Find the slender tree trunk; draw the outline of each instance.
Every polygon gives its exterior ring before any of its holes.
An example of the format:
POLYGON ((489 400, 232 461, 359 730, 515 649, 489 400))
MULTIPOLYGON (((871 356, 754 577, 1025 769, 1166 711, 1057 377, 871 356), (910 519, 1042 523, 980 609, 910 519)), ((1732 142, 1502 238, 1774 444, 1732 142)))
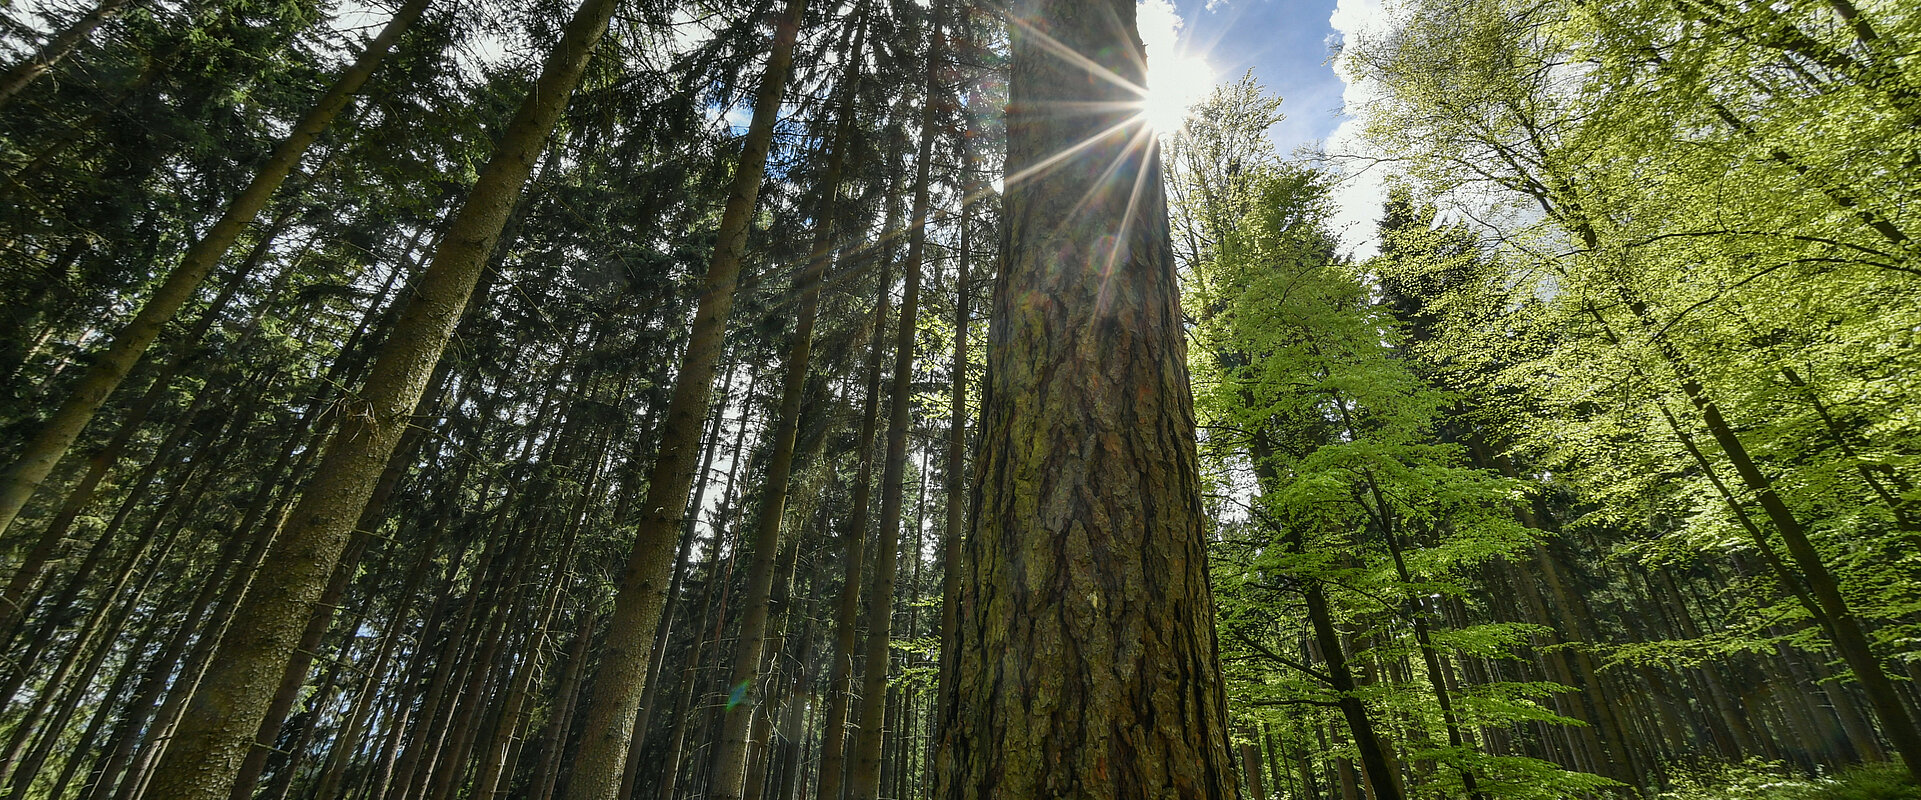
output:
POLYGON ((942 90, 938 77, 945 51, 941 26, 945 0, 936 0, 927 65, 913 201, 908 224, 911 232, 904 268, 904 287, 896 333, 879 525, 872 580, 866 597, 867 638, 865 644, 865 669, 849 790, 852 800, 873 800, 879 796, 882 740, 887 718, 891 628, 900 535, 908 439, 912 418, 912 387, 920 289, 931 200, 930 172, 942 90))
MULTIPOLYGON (((1813 544, 1801 522, 1749 454, 1744 443, 1673 343, 1665 337, 1646 305, 1623 284, 1616 284, 1624 304, 1632 311, 1662 358, 1676 374, 1680 389, 1701 416, 1702 423, 1744 485, 1750 490, 1781 537, 1803 585, 1820 611, 1833 644, 1862 687, 1887 739, 1914 779, 1921 782, 1921 732, 1877 655, 1873 651, 1860 621, 1842 595, 1837 579, 1813 544)), ((1796 576, 1782 575, 1789 582, 1796 576)))
POLYGON ((98 355, 63 404, 38 429, 0 482, 0 535, 4 533, 72 445, 98 409, 143 356, 164 327, 193 296, 194 291, 263 208, 308 150, 352 99, 402 33, 424 12, 429 0, 409 0, 281 142, 245 190, 231 202, 221 219, 189 249, 181 262, 104 351, 98 355))
POLYGON ((1820 392, 1803 380, 1797 372, 1784 364, 1778 368, 1783 377, 1806 397, 1835 442, 1863 480, 1888 509, 1898 528, 1911 532, 1921 531, 1921 520, 1917 520, 1913 508, 1914 502, 1901 498, 1913 489, 1888 467, 1882 466, 1894 479, 1895 485, 1892 489, 1884 484, 1874 465, 1863 459, 1853 442, 1853 433, 1838 422, 1822 400, 1820 392))
MULTIPOLYGON (((645 744, 649 726, 660 699, 660 677, 665 666, 667 650, 690 556, 697 537, 697 526, 711 478, 712 462, 719 448, 736 362, 730 361, 720 380, 721 393, 716 405, 699 468, 693 496, 689 503, 668 589, 655 635, 648 669, 618 797, 633 798, 640 765, 639 760, 645 744)), ((623 488, 622 502, 638 490, 639 466, 631 465, 632 483, 623 488)), ((624 523, 626 514, 616 514, 624 523)), ((744 412, 741 430, 746 429, 744 412)))
POLYGON ((944 487, 946 505, 942 545, 941 616, 939 634, 940 649, 932 726, 936 743, 947 726, 948 705, 940 700, 948 696, 954 679, 960 579, 964 568, 962 557, 964 532, 968 526, 965 468, 969 334, 972 288, 969 271, 972 254, 972 232, 975 204, 986 196, 986 186, 975 175, 978 165, 973 140, 975 135, 973 110, 982 105, 979 93, 970 90, 966 128, 962 136, 965 195, 961 212, 956 260, 954 349, 950 369, 949 426, 944 463, 946 473, 944 487))
POLYGON ((42 689, 43 699, 36 701, 26 717, 20 720, 0 771, 0 780, 6 777, 18 747, 27 740, 39 719, 51 713, 51 717, 41 729, 39 741, 13 775, 9 796, 25 797, 50 752, 60 742, 68 720, 78 707, 95 675, 113 649, 111 640, 118 636, 164 566, 164 561, 181 531, 179 526, 169 526, 168 531, 152 549, 152 558, 147 558, 149 548, 144 543, 121 571, 118 579, 101 598, 95 612, 80 632, 70 655, 48 679, 42 689), (123 603, 121 598, 134 578, 144 572, 144 576, 123 603), (143 571, 138 562, 151 561, 143 571))
POLYGON ((557 694, 559 707, 551 714, 542 734, 542 758, 533 778, 534 784, 530 795, 537 800, 550 800, 561 771, 561 756, 577 703, 581 678, 585 671, 587 649, 591 640, 596 619, 588 608, 578 610, 580 620, 567 656, 566 666, 559 682, 557 694))
POLYGON ((1239 753, 1244 782, 1246 800, 1267 800, 1267 793, 1263 777, 1263 769, 1258 745, 1253 738, 1252 729, 1244 729, 1244 735, 1248 736, 1250 741, 1239 746, 1239 753))
POLYGON ((1022 0, 1014 4, 1008 133, 1005 262, 996 290, 975 482, 977 511, 962 581, 957 664, 944 737, 939 797, 957 800, 996 797, 1123 797, 1234 798, 1236 790, 1208 579, 1193 409, 1155 135, 1127 111, 1146 72, 1130 0, 1022 0))
POLYGON ((158 795, 181 800, 216 800, 229 791, 248 742, 265 715, 271 687, 284 670, 302 626, 311 615, 327 580, 446 344, 517 197, 614 10, 615 0, 588 0, 578 9, 457 217, 453 221, 375 365, 359 400, 360 413, 346 414, 328 444, 318 470, 267 560, 278 580, 249 595, 237 617, 243 633, 224 642, 206 685, 162 761, 153 786, 158 795))
POLYGON ((806 717, 809 708, 807 688, 814 668, 814 627, 820 602, 818 597, 819 587, 816 581, 809 593, 808 605, 803 609, 804 621, 798 636, 801 648, 785 693, 785 705, 781 715, 779 772, 776 789, 768 800, 796 800, 799 774, 801 770, 806 717))
POLYGON ((891 308, 891 262, 883 253, 866 370, 866 388, 856 440, 856 475, 849 517, 841 532, 843 585, 836 605, 833 641, 816 790, 816 800, 840 800, 844 786, 847 718, 851 696, 868 516, 871 501, 874 442, 878 425, 881 365, 885 349, 884 327, 891 308))
POLYGON ((10 68, 0 78, 0 108, 4 108, 13 98, 33 81, 50 70, 88 38, 95 29, 121 11, 132 0, 102 0, 99 4, 66 28, 53 35, 31 56, 10 68))
MULTIPOLYGON (((376 699, 382 692, 388 664, 419 588, 426 577, 442 528, 436 525, 418 546, 419 552, 398 595, 393 616, 375 649, 370 666, 365 673, 365 682, 342 723, 323 767, 313 796, 318 800, 332 800, 338 795, 350 758, 359 746, 376 699)), ((430 619, 438 616, 438 604, 429 614, 430 619)))
POLYGON ((721 495, 721 504, 714 517, 712 540, 706 553, 707 575, 696 610, 702 615, 694 620, 697 624, 685 653, 673 715, 673 725, 656 790, 660 800, 671 800, 679 778, 688 735, 693 727, 693 703, 699 695, 701 667, 708 637, 702 633, 709 618, 715 618, 713 639, 718 643, 726 597, 723 588, 731 576, 731 554, 724 568, 721 555, 724 541, 732 529, 728 522, 730 504, 733 499, 735 480, 748 456, 744 448, 749 416, 758 375, 758 371, 750 373, 749 386, 743 394, 742 409, 732 447, 728 471, 721 495))
POLYGON ((787 0, 776 32, 713 255, 703 281, 690 337, 665 415, 662 442, 652 469, 632 552, 619 577, 614 608, 588 700, 585 732, 567 787, 567 800, 612 800, 620 784, 649 657, 652 636, 659 619, 681 512, 692 484, 701 434, 744 251, 746 235, 764 174, 774 126, 791 70, 794 46, 807 0, 787 0))
MULTIPOLYGON (((51 798, 64 798, 68 787, 83 767, 91 768, 100 762, 103 753, 95 748, 94 744, 113 716, 118 702, 123 696, 134 678, 141 675, 138 659, 148 648, 165 627, 157 617, 144 626, 142 633, 127 650, 117 675, 100 699, 95 712, 77 743, 71 747, 65 765, 46 795, 51 798), (91 757, 82 757, 83 752, 91 757)), ((120 707, 121 717, 132 710, 120 707)))
MULTIPOLYGON (((1461 729, 1449 690, 1450 681, 1444 673, 1440 654, 1430 635, 1423 602, 1417 600, 1413 625, 1416 641, 1420 649, 1429 684, 1434 693, 1451 748, 1458 750, 1467 748, 1469 744, 1461 729)), ((1402 555, 1395 518, 1378 484, 1370 477, 1367 484, 1375 503, 1376 517, 1396 568, 1398 578, 1403 585, 1413 586, 1414 582, 1402 555)), ((1474 772, 1465 764, 1457 761, 1448 765, 1460 771, 1465 791, 1475 800, 1483 800, 1474 772)))
POLYGON ((722 800, 740 800, 746 776, 749 730, 760 704, 755 702, 770 610, 769 603, 792 469, 820 299, 822 278, 833 257, 839 186, 854 115, 851 103, 861 61, 865 29, 863 20, 849 55, 847 74, 843 76, 842 106, 820 185, 814 237, 807 265, 796 279, 794 290, 799 299, 795 325, 784 360, 781 393, 771 440, 772 451, 764 479, 758 521, 748 546, 751 557, 729 687, 740 700, 727 703, 715 755, 716 775, 707 795, 722 800))
MULTIPOLYGON (((120 767, 126 770, 126 776, 113 791, 113 800, 131 800, 139 795, 151 774, 150 767, 167 744, 183 710, 209 666, 214 652, 267 552, 277 526, 255 527, 269 502, 265 494, 257 494, 237 530, 237 536, 252 532, 245 555, 227 577, 214 607, 199 627, 191 649, 180 662, 179 675, 169 675, 170 663, 150 677, 156 688, 166 687, 165 699, 154 713, 152 723, 139 739, 139 750, 120 767), (171 677, 171 686, 165 683, 171 677)), ((110 777, 96 781, 96 796, 104 797, 113 783, 110 777)))
MULTIPOLYGON (((175 357, 155 376, 148 390, 126 413, 113 437, 88 462, 87 470, 65 498, 34 545, 22 559, 0 597, 0 637, 13 630, 36 582, 43 578, 72 526, 93 498, 101 482, 118 461, 153 409, 166 397, 174 376, 195 361, 193 352, 226 305, 240 289, 251 272, 266 257, 281 227, 292 217, 285 212, 269 226, 220 294, 195 325, 180 341, 175 357)), ((215 393, 204 387, 183 417, 190 420, 206 399, 215 393)), ((251 334, 269 306, 265 301, 257 309, 246 331, 251 334)), ((282 280, 294 270, 290 268, 282 272, 282 280)), ((7 526, 0 524, 0 533, 7 526)))

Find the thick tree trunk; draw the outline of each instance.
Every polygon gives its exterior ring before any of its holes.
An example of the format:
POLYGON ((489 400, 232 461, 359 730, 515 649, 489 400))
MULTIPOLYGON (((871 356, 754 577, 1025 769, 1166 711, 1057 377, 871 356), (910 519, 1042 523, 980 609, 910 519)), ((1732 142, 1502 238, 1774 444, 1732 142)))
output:
POLYGON ((395 41, 425 10, 429 0, 409 0, 277 147, 248 186, 230 204, 221 219, 188 250, 182 261, 92 364, 56 412, 40 426, 0 482, 0 535, 4 533, 39 486, 46 480, 102 404, 138 362, 169 321, 192 297, 196 289, 267 203, 317 138, 323 133, 372 74, 395 41))
POLYGON ((774 127, 791 68, 794 48, 807 0, 788 0, 776 30, 714 252, 704 277, 689 340, 666 412, 660 449, 649 475, 648 489, 631 553, 619 577, 615 602, 587 704, 584 734, 566 790, 567 800, 612 800, 619 787, 660 612, 683 509, 693 481, 702 430, 739 273, 748 229, 764 173, 774 127))
POLYGON ((359 566, 359 561, 367 546, 369 537, 357 531, 316 604, 317 611, 308 621, 286 667, 250 748, 235 779, 229 800, 248 800, 254 795, 257 782, 266 768, 287 717, 307 684, 309 673, 323 638, 332 625, 334 612, 359 566))
POLYGON ((187 800, 218 800, 229 791, 248 744, 265 715, 267 702, 331 573, 454 328, 518 196, 614 10, 615 0, 587 0, 576 12, 463 207, 450 226, 374 367, 357 403, 358 412, 344 415, 313 479, 267 559, 276 580, 247 596, 237 616, 238 631, 225 641, 203 688, 159 766, 152 789, 159 796, 187 800))
POLYGON ((1005 261, 997 286, 975 482, 978 505, 961 588, 957 667, 943 746, 941 797, 1234 798, 1236 793, 1209 588, 1191 394, 1158 156, 1152 132, 1128 114, 1145 71, 1131 0, 1023 0, 1014 4, 1008 138, 1005 261))

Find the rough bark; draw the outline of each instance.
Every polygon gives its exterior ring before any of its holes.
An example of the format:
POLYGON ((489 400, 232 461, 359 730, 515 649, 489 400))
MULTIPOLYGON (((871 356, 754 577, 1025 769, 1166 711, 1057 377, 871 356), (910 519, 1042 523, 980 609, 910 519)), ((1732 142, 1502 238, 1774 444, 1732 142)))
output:
POLYGON ((1230 798, 1237 796, 1207 577, 1194 421, 1158 154, 1150 131, 1128 114, 1145 71, 1130 1, 1023 0, 1014 5, 1008 138, 1005 259, 996 288, 976 476, 976 514, 962 582, 956 670, 940 793, 941 797, 1230 798))

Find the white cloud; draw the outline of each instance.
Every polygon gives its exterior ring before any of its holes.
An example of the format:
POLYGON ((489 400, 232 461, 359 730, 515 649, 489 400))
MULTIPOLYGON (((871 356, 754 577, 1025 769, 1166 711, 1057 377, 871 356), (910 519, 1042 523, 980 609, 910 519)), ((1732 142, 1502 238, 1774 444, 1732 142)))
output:
POLYGON ((1137 4, 1137 26, 1145 48, 1149 64, 1154 65, 1156 57, 1171 57, 1178 49, 1179 35, 1184 23, 1175 7, 1170 0, 1141 0, 1137 4))
MULTIPOLYGON (((1369 166, 1367 144, 1361 140, 1370 103, 1379 96, 1374 86, 1356 79, 1351 68, 1351 54, 1345 49, 1335 62, 1335 71, 1344 83, 1343 97, 1344 119, 1326 143, 1326 151, 1350 173, 1335 187, 1334 198, 1337 207, 1334 224, 1345 244, 1357 258, 1366 258, 1378 252, 1377 223, 1385 197, 1385 166, 1369 166)), ((1344 43, 1351 45, 1365 33, 1381 31, 1389 22, 1382 0, 1338 0, 1329 22, 1344 43)))

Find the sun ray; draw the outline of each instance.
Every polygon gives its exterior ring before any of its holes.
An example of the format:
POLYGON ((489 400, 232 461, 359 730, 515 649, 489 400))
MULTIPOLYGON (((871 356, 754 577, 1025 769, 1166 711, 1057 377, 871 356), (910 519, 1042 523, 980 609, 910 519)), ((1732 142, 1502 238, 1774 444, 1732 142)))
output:
POLYGON ((1138 116, 1128 117, 1057 152, 1043 160, 1006 176, 1003 185, 1012 185, 1043 173, 1052 167, 1098 144, 1108 137, 1126 128, 1139 126, 1141 122, 1138 116))
POLYGON ((1065 45, 1039 29, 1011 14, 1003 14, 1003 18, 1026 34, 1034 37, 1046 50, 1102 80, 1124 89, 1139 97, 1146 97, 1147 89, 1124 78, 1082 54, 1065 45))

